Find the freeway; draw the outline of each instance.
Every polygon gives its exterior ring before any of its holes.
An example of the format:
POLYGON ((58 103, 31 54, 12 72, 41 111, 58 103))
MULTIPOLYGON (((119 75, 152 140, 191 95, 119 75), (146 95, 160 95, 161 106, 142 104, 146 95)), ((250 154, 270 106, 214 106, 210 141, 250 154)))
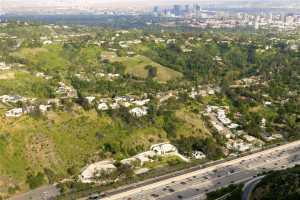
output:
POLYGON ((178 175, 178 176, 169 178, 145 185, 117 193, 107 193, 107 196, 100 199, 107 200, 152 200, 156 199, 163 200, 174 200, 178 199, 197 200, 205 198, 205 193, 224 187, 230 184, 244 182, 251 180, 259 174, 271 170, 277 170, 291 167, 297 164, 300 164, 300 141, 294 142, 256 153, 212 166, 178 175))
POLYGON ((8 200, 44 200, 53 199, 60 194, 58 189, 54 186, 56 185, 50 185, 48 186, 44 186, 20 195, 11 198, 8 200))

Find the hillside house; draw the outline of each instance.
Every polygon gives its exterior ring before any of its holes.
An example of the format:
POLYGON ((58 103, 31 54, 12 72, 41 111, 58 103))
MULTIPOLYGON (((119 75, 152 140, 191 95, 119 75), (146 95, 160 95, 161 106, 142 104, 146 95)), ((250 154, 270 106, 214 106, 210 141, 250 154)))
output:
POLYGON ((144 106, 142 107, 136 107, 130 110, 129 113, 136 117, 140 117, 144 116, 148 114, 147 110, 148 108, 144 106))
POLYGON ((116 168, 112 160, 105 160, 99 162, 93 163, 89 165, 83 170, 79 176, 79 179, 84 183, 88 183, 95 182, 95 179, 96 177, 101 175, 101 173, 110 173, 117 169, 116 168))
POLYGON ((109 108, 107 104, 105 103, 102 103, 98 104, 98 105, 97 109, 103 111, 110 109, 109 108))
POLYGON ((217 113, 217 117, 219 121, 225 125, 227 125, 231 123, 231 120, 226 117, 226 115, 225 110, 221 109, 218 109, 217 113))
POLYGON ((88 96, 84 98, 87 100, 88 104, 92 104, 92 102, 97 98, 93 96, 88 96))
POLYGON ((177 148, 173 145, 169 143, 159 143, 161 144, 156 144, 151 146, 150 149, 151 151, 155 152, 156 155, 164 155, 170 153, 176 153, 178 152, 177 148))
POLYGON ((131 106, 132 104, 129 102, 120 102, 120 106, 121 104, 122 106, 127 108, 131 106))
POLYGON ((234 123, 230 123, 232 124, 228 125, 228 128, 233 129, 237 129, 239 126, 239 124, 234 123))
POLYGON ((147 162, 151 162, 153 161, 152 158, 156 155, 155 152, 151 151, 145 151, 147 152, 143 152, 139 154, 138 154, 135 156, 134 156, 140 163, 142 165, 147 162))
POLYGON ((206 157, 206 155, 201 151, 193 151, 192 154, 192 158, 199 160, 201 159, 205 159, 206 157))
POLYGON ((21 108, 15 108, 13 109, 12 109, 6 112, 5 115, 7 117, 12 117, 16 118, 22 116, 23 112, 23 109, 21 108))
POLYGON ((28 99, 27 98, 16 95, 2 95, 4 96, 0 96, 0 101, 2 101, 4 103, 11 103, 24 102, 28 99))
POLYGON ((39 105, 39 110, 43 113, 47 112, 51 107, 51 105, 39 105))
POLYGON ((250 150, 251 148, 250 144, 245 143, 241 141, 235 141, 234 143, 233 141, 232 148, 232 149, 240 152, 244 152, 250 150))
POLYGON ((114 101, 117 102, 131 102, 135 100, 131 97, 129 96, 116 96, 115 98, 114 96, 114 101))
POLYGON ((133 101, 133 105, 134 104, 137 106, 143 106, 150 102, 150 99, 145 99, 143 100, 137 100, 133 101))
POLYGON ((68 97, 76 97, 77 95, 77 94, 76 90, 69 86, 68 86, 62 82, 59 82, 59 86, 56 91, 57 94, 66 95, 68 97))

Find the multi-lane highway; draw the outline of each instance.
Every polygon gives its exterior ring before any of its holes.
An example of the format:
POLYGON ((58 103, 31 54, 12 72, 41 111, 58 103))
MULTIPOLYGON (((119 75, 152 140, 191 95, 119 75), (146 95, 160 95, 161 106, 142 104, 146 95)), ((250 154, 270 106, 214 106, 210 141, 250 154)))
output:
POLYGON ((233 183, 245 182, 255 177, 260 173, 265 171, 282 169, 293 166, 296 164, 300 164, 300 140, 292 143, 287 144, 239 158, 226 162, 202 169, 179 175, 175 177, 169 178, 128 190, 118 193, 112 193, 101 199, 106 200, 154 200, 152 199, 169 200, 183 199, 190 200, 196 200, 205 198, 205 193, 215 190, 218 188, 226 186, 233 183))

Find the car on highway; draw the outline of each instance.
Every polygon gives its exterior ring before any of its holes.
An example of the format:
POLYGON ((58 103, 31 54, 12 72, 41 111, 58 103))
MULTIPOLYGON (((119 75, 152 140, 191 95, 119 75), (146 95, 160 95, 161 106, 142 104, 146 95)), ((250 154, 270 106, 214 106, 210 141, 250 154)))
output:
POLYGON ((156 198, 160 196, 157 194, 151 194, 151 196, 156 198))
POLYGON ((96 200, 100 199, 100 194, 93 194, 89 196, 88 199, 89 200, 96 200))

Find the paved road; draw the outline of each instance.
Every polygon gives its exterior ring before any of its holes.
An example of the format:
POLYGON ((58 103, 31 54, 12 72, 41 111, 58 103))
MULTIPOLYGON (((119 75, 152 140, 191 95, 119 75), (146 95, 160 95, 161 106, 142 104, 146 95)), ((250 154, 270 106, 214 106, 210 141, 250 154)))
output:
POLYGON ((245 184, 243 188, 242 200, 250 200, 251 194, 256 186, 264 177, 265 176, 261 176, 257 177, 251 180, 246 183, 245 184))
POLYGON ((53 185, 49 185, 51 186, 44 186, 20 195, 11 198, 8 200, 47 200, 52 199, 57 196, 59 195, 59 190, 53 185))
POLYGON ((258 174, 264 171, 284 169, 285 168, 294 166, 296 164, 300 164, 300 141, 291 143, 253 154, 213 166, 190 172, 170 178, 129 190, 125 191, 102 198, 104 200, 152 200, 156 199, 163 200, 174 200, 179 199, 196 200, 205 198, 205 193, 221 188, 233 183, 244 182, 250 180, 258 174))

